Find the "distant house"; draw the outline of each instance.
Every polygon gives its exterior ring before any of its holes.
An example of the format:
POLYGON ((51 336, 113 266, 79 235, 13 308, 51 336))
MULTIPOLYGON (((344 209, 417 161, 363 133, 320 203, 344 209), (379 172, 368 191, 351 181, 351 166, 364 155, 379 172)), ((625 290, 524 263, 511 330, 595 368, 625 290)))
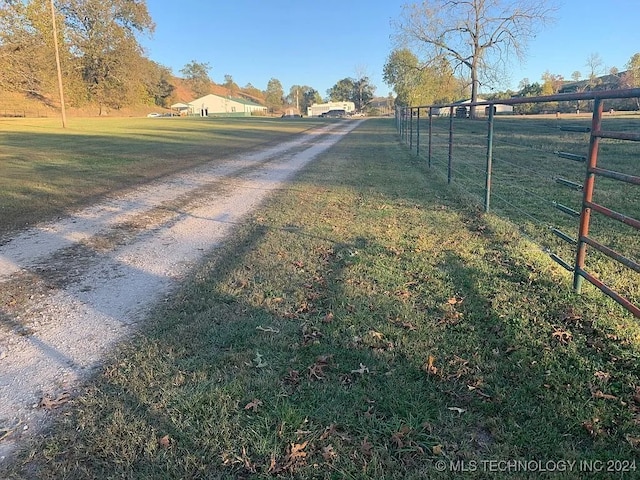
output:
POLYGON ((624 76, 628 73, 624 71, 613 74, 609 74, 598 77, 593 80, 583 80, 571 82, 565 82, 558 91, 558 93, 570 93, 599 90, 610 90, 622 88, 623 80, 624 76))
MULTIPOLYGON (((468 117, 470 113, 470 106, 471 100, 469 99, 454 102, 454 116, 461 118, 468 117)), ((513 107, 514 106, 496 103, 493 104, 494 114, 513 114, 513 107)), ((432 109, 432 115, 437 116, 449 116, 450 112, 450 107, 436 107, 432 109)), ((477 106, 476 115, 489 115, 489 105, 477 106)), ((482 98, 478 98, 476 102, 489 102, 482 98)))
POLYGON ((209 94, 192 101, 188 103, 188 115, 213 116, 239 116, 237 117, 256 115, 265 115, 268 108, 251 101, 241 98, 209 94))
POLYGON ((184 115, 188 114, 189 110, 189 105, 185 103, 178 102, 170 106, 171 110, 179 114, 180 115, 184 115))
POLYGON ((355 112, 355 106, 354 102, 348 101, 343 102, 331 102, 320 104, 313 104, 307 108, 307 115, 310 117, 315 117, 320 116, 324 113, 328 112, 331 110, 344 110, 348 114, 355 112))

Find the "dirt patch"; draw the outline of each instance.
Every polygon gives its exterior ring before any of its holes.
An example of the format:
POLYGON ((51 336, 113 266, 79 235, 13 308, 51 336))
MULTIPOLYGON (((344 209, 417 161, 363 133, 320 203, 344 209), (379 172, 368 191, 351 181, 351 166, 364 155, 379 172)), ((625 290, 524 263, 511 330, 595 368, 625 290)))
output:
POLYGON ((172 292, 204 255, 219 246, 243 218, 317 155, 335 143, 360 122, 345 121, 307 132, 297 139, 257 152, 232 157, 160 180, 86 208, 56 222, 39 225, 3 241, 0 250, 0 457, 4 462, 25 437, 45 426, 56 403, 69 398, 76 386, 100 365, 106 353, 118 342, 130 335, 154 305, 172 292))

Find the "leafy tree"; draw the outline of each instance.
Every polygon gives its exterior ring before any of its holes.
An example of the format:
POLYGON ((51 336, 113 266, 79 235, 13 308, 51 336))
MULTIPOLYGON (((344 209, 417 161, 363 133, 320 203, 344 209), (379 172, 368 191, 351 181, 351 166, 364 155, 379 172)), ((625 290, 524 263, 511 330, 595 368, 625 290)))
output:
MULTIPOLYGON (((621 86, 624 88, 635 88, 640 86, 640 53, 636 53, 631 57, 626 66, 627 70, 623 74, 621 78, 621 86)), ((635 101, 636 105, 636 109, 640 110, 640 98, 636 98, 635 101)))
POLYGON ((257 102, 264 103, 265 101, 264 96, 264 92, 254 86, 250 82, 242 88, 242 93, 246 96, 252 100, 257 102))
MULTIPOLYGON (((549 0, 425 0, 421 3, 405 5, 401 19, 395 25, 397 31, 396 38, 402 45, 417 46, 417 51, 426 51, 426 66, 445 57, 456 72, 460 69, 469 73, 471 86, 471 101, 477 101, 480 84, 496 83, 508 62, 510 54, 515 54, 519 59, 524 57, 527 40, 534 36, 538 27, 549 20, 551 12, 555 9, 548 6, 549 0)), ((471 116, 475 117, 475 108, 471 108, 471 116)))
POLYGON ((397 105, 426 105, 453 100, 457 92, 456 83, 453 73, 449 64, 444 58, 430 66, 421 65, 417 56, 407 49, 400 49, 392 51, 383 68, 383 77, 386 83, 394 88, 397 95, 396 101, 397 105))
POLYGON ((187 83, 197 97, 200 97, 209 94, 211 91, 211 80, 208 73, 211 68, 208 63, 200 63, 194 60, 185 65, 180 71, 184 76, 187 83))
POLYGON ((236 95, 240 89, 239 87, 234 81, 231 75, 229 74, 225 74, 224 77, 224 81, 223 86, 229 90, 231 96, 236 96, 236 95))
POLYGON ((311 87, 303 85, 294 85, 290 88, 289 95, 285 98, 288 104, 297 108, 300 113, 305 113, 310 106, 314 103, 319 103, 322 101, 318 92, 311 87))
POLYGON ((550 95, 558 93, 558 92, 562 86, 564 80, 562 75, 558 75, 552 74, 548 71, 544 71, 546 72, 542 75, 543 84, 542 85, 542 95, 550 95))
POLYGON ((327 94, 330 101, 352 101, 352 98, 354 90, 354 80, 350 78, 345 78, 338 81, 334 86, 327 90, 327 94))
POLYGON ((303 91, 303 100, 301 106, 302 111, 307 112, 309 107, 310 107, 315 103, 322 103, 322 98, 318 91, 310 87, 303 91))
POLYGON ((172 102, 173 95, 175 88, 174 81, 170 69, 148 59, 144 59, 143 63, 145 71, 144 76, 144 84, 149 98, 152 103, 159 106, 167 108, 172 102))
POLYGON ((280 81, 272 77, 267 84, 267 88, 265 92, 265 98, 266 104, 268 108, 272 113, 276 111, 281 109, 284 103, 284 93, 282 85, 280 81))
POLYGON ((138 34, 151 33, 155 27, 143 0, 60 0, 60 10, 64 15, 71 51, 77 57, 90 99, 99 103, 101 115, 106 107, 118 108, 128 102, 135 101, 144 89, 142 80, 143 74, 139 67, 143 52, 137 38, 138 34))
POLYGON ((375 87, 371 85, 367 76, 359 79, 347 78, 339 80, 334 86, 327 90, 327 95, 331 101, 350 101, 354 102, 356 109, 361 110, 373 99, 375 87))
POLYGON ((13 1, 7 1, 0 3, 0 85, 3 89, 22 92, 32 97, 44 99, 54 91, 55 65, 51 60, 54 51, 51 18, 48 1, 40 0, 27 2, 13 1))

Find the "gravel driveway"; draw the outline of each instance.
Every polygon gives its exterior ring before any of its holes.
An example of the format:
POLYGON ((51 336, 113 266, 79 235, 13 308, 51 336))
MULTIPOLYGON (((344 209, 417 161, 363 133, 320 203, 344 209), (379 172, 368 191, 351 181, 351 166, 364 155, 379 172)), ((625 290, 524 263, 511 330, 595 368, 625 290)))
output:
POLYGON ((4 241, 0 247, 0 430, 0 459, 5 461, 21 440, 38 431, 47 423, 47 407, 61 401, 99 365, 107 352, 119 341, 127 337, 145 317, 154 305, 170 294, 195 264, 220 244, 238 222, 312 159, 338 141, 362 121, 342 121, 309 131, 294 140, 261 151, 238 155, 145 185, 120 196, 113 196, 58 221, 36 226, 4 241))

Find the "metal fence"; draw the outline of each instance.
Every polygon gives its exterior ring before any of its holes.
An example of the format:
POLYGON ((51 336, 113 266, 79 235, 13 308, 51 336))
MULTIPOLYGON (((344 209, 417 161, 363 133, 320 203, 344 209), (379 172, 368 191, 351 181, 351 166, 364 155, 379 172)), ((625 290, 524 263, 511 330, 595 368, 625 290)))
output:
POLYGON ((482 205, 485 212, 492 210, 516 223, 524 233, 543 247, 558 264, 573 273, 573 285, 576 292, 580 293, 585 279, 640 319, 640 235, 640 148, 640 115, 615 111, 616 102, 640 98, 640 88, 533 97, 526 97, 471 103, 404 107, 396 109, 396 125, 401 138, 432 170, 445 176, 482 205), (520 114, 528 111, 547 112, 535 115, 520 114))

